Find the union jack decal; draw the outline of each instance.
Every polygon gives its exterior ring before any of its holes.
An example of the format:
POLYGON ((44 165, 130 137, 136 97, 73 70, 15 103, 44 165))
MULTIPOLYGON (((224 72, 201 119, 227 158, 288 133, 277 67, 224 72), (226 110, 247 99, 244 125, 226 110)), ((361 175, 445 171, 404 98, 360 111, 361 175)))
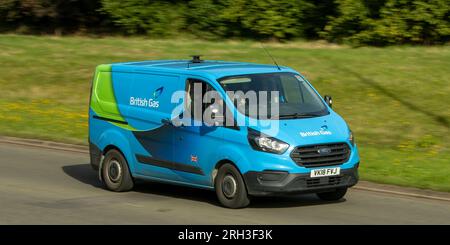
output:
POLYGON ((198 162, 198 157, 194 155, 191 155, 191 162, 198 162))

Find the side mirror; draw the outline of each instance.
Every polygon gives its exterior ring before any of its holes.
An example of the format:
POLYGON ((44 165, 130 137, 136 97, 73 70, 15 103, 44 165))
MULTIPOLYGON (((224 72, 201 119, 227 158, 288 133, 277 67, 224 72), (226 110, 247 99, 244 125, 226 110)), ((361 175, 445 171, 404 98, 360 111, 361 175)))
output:
POLYGON ((331 96, 325 95, 324 98, 325 101, 330 108, 332 108, 332 102, 333 104, 332 97, 331 96))

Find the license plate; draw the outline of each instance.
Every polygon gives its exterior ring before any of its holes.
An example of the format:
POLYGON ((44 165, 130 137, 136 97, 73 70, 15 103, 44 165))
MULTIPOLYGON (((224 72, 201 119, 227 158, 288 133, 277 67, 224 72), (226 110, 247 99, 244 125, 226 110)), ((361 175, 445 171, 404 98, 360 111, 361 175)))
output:
POLYGON ((314 178, 315 177, 319 177, 332 176, 339 175, 340 173, 340 167, 334 167, 336 168, 331 168, 315 169, 311 170, 310 175, 310 177, 314 178))

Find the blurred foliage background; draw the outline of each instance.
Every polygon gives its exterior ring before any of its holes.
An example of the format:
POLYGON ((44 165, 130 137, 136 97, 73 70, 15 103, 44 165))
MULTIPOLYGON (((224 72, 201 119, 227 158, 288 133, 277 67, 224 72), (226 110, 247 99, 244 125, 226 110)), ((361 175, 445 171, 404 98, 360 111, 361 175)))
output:
POLYGON ((145 35, 153 38, 172 37, 182 35, 191 35, 204 39, 243 38, 284 41, 294 39, 324 39, 331 42, 361 45, 421 44, 426 45, 447 43, 450 39, 450 0, 263 0, 92 0, 0 0, 0 31, 27 34, 85 34, 106 35, 110 34, 131 35, 145 35))

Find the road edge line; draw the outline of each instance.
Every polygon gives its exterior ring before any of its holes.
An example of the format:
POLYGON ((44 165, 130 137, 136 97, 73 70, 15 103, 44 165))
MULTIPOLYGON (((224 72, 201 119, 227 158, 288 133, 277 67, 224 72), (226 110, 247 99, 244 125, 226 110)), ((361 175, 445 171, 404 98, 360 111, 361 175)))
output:
POLYGON ((89 153, 88 146, 72 144, 62 143, 51 141, 40 140, 32 139, 19 138, 6 136, 0 136, 0 143, 4 143, 11 144, 26 146, 56 150, 73 152, 80 153, 89 153))
MULTIPOLYGON (((375 192, 383 193, 387 194, 391 194, 403 196, 413 197, 417 198, 430 199, 434 200, 445 201, 450 202, 450 198, 441 197, 426 195, 408 192, 395 191, 384 189, 374 188, 359 186, 355 185, 357 186, 352 187, 352 189, 368 191, 375 192)), ((400 188, 402 187, 396 186, 394 187, 396 188, 400 188)))

